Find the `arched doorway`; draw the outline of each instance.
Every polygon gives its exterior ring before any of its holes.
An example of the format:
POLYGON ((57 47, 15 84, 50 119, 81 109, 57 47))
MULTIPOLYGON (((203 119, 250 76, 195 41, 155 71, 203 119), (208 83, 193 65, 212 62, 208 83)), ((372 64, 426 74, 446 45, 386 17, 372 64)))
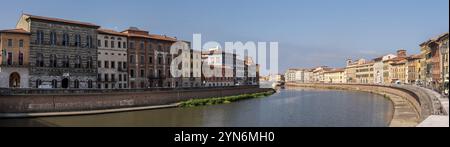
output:
POLYGON ((20 75, 16 72, 15 72, 11 74, 9 80, 9 87, 12 88, 20 88, 20 75))
POLYGON ((65 77, 62 81, 62 88, 69 88, 69 80, 66 78, 65 77))

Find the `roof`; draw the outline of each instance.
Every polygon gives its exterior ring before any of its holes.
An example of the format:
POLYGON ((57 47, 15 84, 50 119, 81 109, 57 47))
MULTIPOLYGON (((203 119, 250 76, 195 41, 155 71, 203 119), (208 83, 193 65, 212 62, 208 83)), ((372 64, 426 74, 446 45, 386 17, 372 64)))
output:
POLYGON ((107 29, 98 29, 98 33, 103 34, 107 34, 121 36, 127 37, 128 35, 127 34, 118 32, 113 30, 107 29))
POLYGON ((168 41, 177 42, 178 40, 176 38, 165 36, 153 34, 152 34, 145 35, 141 34, 125 33, 123 34, 125 34, 129 37, 134 37, 145 38, 150 39, 161 40, 168 41))
POLYGON ((79 25, 90 27, 100 28, 101 27, 97 25, 92 23, 77 21, 71 20, 67 20, 58 18, 54 18, 42 16, 33 15, 29 14, 22 14, 29 17, 29 19, 36 19, 41 20, 52 21, 57 22, 70 24, 79 25))
POLYGON ((0 33, 9 33, 24 34, 31 34, 31 33, 23 29, 10 29, 6 30, 0 30, 0 33))
POLYGON ((448 38, 449 33, 447 32, 445 33, 444 33, 438 36, 428 40, 420 44, 420 46, 424 46, 436 41, 440 41, 445 38, 447 37, 448 38))
POLYGON ((345 72, 345 69, 341 68, 336 68, 338 69, 334 69, 329 71, 325 71, 324 73, 332 73, 345 72))

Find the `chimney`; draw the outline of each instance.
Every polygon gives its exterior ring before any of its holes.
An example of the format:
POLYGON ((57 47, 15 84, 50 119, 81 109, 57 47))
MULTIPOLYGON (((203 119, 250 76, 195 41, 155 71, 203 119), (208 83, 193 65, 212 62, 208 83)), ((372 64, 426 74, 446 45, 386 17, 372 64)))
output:
POLYGON ((407 51, 403 49, 401 49, 397 51, 397 56, 403 58, 407 56, 407 51))

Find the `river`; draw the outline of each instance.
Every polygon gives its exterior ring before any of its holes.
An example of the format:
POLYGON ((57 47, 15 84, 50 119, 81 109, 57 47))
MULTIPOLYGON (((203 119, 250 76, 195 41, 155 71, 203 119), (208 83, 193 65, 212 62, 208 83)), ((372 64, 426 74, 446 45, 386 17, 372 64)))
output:
POLYGON ((393 104, 382 96, 363 92, 349 91, 308 89, 300 88, 293 89, 279 90, 279 92, 269 97, 241 101, 229 104, 218 105, 189 108, 175 108, 127 112, 92 115, 57 117, 48 117, 25 119, 0 119, 0 126, 26 126, 37 127, 41 126, 96 127, 98 126, 103 127, 388 127, 393 114, 393 104))

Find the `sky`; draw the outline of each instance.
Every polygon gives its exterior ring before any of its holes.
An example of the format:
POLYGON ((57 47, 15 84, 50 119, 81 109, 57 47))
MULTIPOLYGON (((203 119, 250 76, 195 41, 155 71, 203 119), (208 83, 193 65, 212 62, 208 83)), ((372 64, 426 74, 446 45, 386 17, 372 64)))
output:
POLYGON ((38 15, 90 22, 103 27, 120 31, 132 26, 147 30, 152 33, 173 36, 185 40, 191 41, 193 33, 201 33, 204 41, 217 41, 222 43, 230 41, 279 42, 279 71, 283 72, 288 68, 306 68, 325 65, 332 67, 345 67, 345 60, 349 58, 353 59, 364 58, 370 59, 390 53, 394 53, 399 49, 406 49, 410 55, 419 53, 419 44, 442 33, 449 31, 449 0, 443 0, 125 0, 10 0, 2 3, 4 7, 0 8, 0 29, 7 29, 14 28, 22 12, 38 15))

